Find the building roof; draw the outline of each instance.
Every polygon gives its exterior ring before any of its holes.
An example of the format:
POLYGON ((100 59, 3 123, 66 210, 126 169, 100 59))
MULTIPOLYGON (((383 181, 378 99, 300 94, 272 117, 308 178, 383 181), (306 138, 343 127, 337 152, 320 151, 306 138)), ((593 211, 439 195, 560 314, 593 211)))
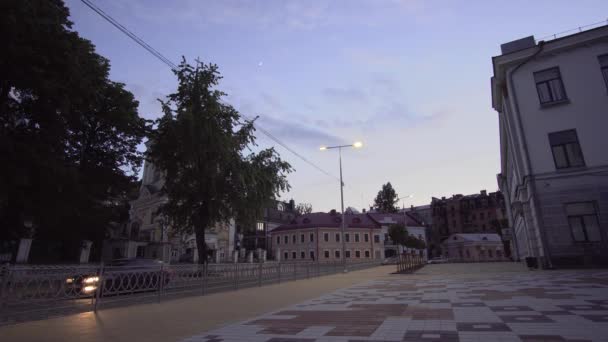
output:
POLYGON ((476 242, 477 241, 483 241, 500 242, 502 241, 501 237, 497 234, 493 234, 473 233, 459 233, 455 234, 451 234, 447 241, 451 240, 454 236, 457 236, 461 238, 466 241, 476 242))
POLYGON ((422 226, 422 223, 411 214, 407 212, 405 216, 401 213, 381 213, 376 212, 372 213, 367 213, 373 221, 380 225, 387 224, 404 224, 404 217, 406 226, 422 226))
MULTIPOLYGON (((342 216, 340 213, 331 211, 330 213, 320 212, 303 215, 294 219, 288 224, 282 225, 274 229, 272 232, 276 232, 307 228, 341 228, 342 216)), ((404 224, 404 214, 364 213, 345 213, 346 228, 381 229, 382 226, 388 224, 404 224)), ((406 214, 406 226, 423 226, 420 222, 408 214, 406 214)))

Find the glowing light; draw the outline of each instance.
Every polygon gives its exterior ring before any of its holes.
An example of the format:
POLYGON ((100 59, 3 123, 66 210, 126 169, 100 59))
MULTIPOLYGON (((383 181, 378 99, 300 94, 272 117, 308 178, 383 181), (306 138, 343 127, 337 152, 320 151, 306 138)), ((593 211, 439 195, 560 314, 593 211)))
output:
POLYGON ((89 293, 94 292, 97 288, 97 286, 87 286, 83 288, 83 290, 85 293, 89 293))
POLYGON ((361 148, 363 145, 363 143, 358 141, 359 142, 354 142, 353 145, 354 148, 361 148))
POLYGON ((320 149, 322 151, 327 150, 327 147, 323 146, 321 146, 320 149))
POLYGON ((91 277, 89 277, 85 278, 83 282, 86 284, 88 284, 95 283, 99 281, 99 277, 95 276, 91 277))

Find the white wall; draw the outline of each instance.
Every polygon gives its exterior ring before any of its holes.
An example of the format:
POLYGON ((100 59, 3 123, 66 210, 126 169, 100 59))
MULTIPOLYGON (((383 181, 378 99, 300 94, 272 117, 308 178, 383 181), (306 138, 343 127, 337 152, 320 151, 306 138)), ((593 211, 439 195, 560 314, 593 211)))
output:
POLYGON ((532 165, 533 174, 555 172, 555 166, 548 138, 548 133, 570 129, 576 129, 586 166, 590 167, 608 164, 608 154, 605 149, 608 144, 608 135, 606 131, 608 124, 608 91, 602 75, 597 57, 608 52, 608 43, 598 43, 591 46, 580 47, 552 55, 539 57, 529 62, 516 71, 513 78, 532 165), (542 108, 539 101, 533 74, 535 72, 549 68, 559 66, 562 78, 569 103, 542 108))

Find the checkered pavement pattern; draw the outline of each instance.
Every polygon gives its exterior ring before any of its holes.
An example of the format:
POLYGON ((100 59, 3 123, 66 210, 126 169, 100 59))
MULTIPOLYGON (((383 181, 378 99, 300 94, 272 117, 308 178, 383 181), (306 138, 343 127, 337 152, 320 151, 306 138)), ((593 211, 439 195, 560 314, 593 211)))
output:
POLYGON ((437 276, 424 278, 401 275, 371 281, 336 291, 306 302, 243 322, 227 326, 186 339, 182 342, 218 342, 241 341, 264 342, 292 342, 437 341, 490 341, 557 342, 608 341, 608 271, 537 271, 533 272, 494 275, 481 279, 469 279, 450 276, 437 276))

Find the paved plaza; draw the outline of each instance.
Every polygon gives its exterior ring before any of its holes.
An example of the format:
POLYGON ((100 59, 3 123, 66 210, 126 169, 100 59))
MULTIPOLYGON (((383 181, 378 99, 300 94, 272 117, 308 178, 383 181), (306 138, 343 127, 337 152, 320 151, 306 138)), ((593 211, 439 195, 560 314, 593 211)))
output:
POLYGON ((87 313, 0 327, 0 341, 147 341, 218 342, 240 341, 265 342, 462 341, 608 341, 608 270, 550 271, 529 271, 518 265, 510 263, 491 264, 450 264, 426 266, 414 274, 393 275, 394 265, 342 274, 171 301, 103 310, 97 314, 87 313))
POLYGON ((429 275, 428 279, 409 276, 398 276, 370 281, 333 292, 320 297, 237 324, 230 325, 188 338, 183 342, 222 342, 235 341, 284 342, 445 341, 608 341, 608 271, 584 272, 537 271, 535 272, 495 274, 484 280, 481 276, 467 277, 429 275))

